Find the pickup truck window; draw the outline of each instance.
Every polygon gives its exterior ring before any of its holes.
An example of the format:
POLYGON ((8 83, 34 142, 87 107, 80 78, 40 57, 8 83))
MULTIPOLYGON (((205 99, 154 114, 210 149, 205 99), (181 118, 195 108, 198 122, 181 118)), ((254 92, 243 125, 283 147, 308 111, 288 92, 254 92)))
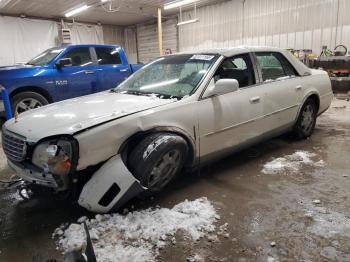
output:
POLYGON ((218 56, 214 55, 194 54, 187 54, 185 55, 179 55, 162 57, 145 66, 134 74, 120 85, 115 91, 142 95, 143 94, 152 94, 165 97, 172 97, 181 98, 190 94, 197 86, 205 75, 212 64, 216 61, 218 56))
POLYGON ((261 69, 263 81, 270 81, 277 80, 280 78, 291 77, 296 75, 296 71, 295 70, 286 59, 282 54, 272 52, 270 53, 262 52, 258 52, 257 54, 256 52, 257 59, 261 69))
POLYGON ((64 50, 61 48, 51 48, 46 50, 31 60, 27 63, 28 65, 41 66, 48 64, 53 59, 64 50))
POLYGON ((99 64, 102 65, 109 65, 122 64, 118 50, 114 48, 103 48, 97 47, 99 48, 95 48, 98 61, 99 64))
POLYGON ((90 65, 93 63, 91 57, 89 48, 85 48, 75 48, 68 51, 63 57, 64 58, 71 58, 72 60, 72 66, 85 66, 90 65))

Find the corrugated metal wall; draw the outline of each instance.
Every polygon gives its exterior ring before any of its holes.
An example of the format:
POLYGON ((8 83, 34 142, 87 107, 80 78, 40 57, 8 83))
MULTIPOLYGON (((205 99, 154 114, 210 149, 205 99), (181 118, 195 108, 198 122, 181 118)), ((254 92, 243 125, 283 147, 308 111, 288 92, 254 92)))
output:
MULTIPOLYGON (((152 23, 150 24, 143 24, 137 26, 137 45, 139 58, 139 62, 146 63, 155 58, 159 56, 158 37, 157 23, 152 23)), ((169 19, 162 22, 163 32, 163 49, 171 49, 173 53, 178 51, 177 30, 177 19, 169 19)))
POLYGON ((122 46, 126 52, 130 63, 137 63, 137 47, 136 42, 137 44, 136 35, 136 28, 134 27, 125 27, 108 25, 104 25, 103 28, 104 43, 107 44, 116 44, 122 46))
MULTIPOLYGON (((179 45, 180 51, 218 47, 224 47, 240 45, 261 45, 276 46, 284 48, 307 49, 311 49, 316 53, 320 53, 322 45, 326 45, 331 48, 339 44, 344 44, 350 48, 350 0, 244 0, 232 0, 223 3, 201 7, 197 11, 197 17, 200 21, 197 23, 185 25, 179 27, 179 45)), ((183 19, 193 19, 194 15, 193 11, 184 12, 183 19)))

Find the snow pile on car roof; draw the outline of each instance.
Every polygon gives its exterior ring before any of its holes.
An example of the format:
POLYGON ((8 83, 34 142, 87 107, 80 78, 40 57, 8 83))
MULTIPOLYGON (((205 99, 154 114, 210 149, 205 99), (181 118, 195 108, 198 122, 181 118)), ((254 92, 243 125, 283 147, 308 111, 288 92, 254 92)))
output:
POLYGON ((285 172, 297 172, 304 166, 314 166, 323 167, 325 164, 323 160, 321 160, 317 161, 313 159, 317 156, 317 154, 306 151, 298 151, 290 155, 286 155, 282 157, 277 158, 265 164, 261 172, 265 174, 275 174, 285 172))
MULTIPOLYGON (((125 215, 117 214, 96 215, 95 219, 79 218, 78 223, 85 221, 88 227, 98 261, 154 261, 160 249, 166 245, 168 241, 174 241, 174 236, 176 232, 180 231, 190 239, 194 241, 215 230, 214 223, 218 216, 215 209, 208 199, 203 197, 192 201, 187 200, 176 205, 172 209, 164 208, 151 208, 144 210, 131 212, 125 215)), ((82 224, 71 224, 67 229, 57 228, 53 236, 59 236, 58 245, 65 252, 76 250, 83 250, 86 245, 86 239, 82 224)))

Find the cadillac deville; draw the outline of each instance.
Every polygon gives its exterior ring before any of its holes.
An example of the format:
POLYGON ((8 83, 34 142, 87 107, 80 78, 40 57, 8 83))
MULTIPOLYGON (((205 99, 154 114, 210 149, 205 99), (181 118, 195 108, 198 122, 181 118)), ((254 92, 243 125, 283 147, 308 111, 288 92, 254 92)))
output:
POLYGON ((93 212, 108 212, 119 207, 141 192, 157 193, 163 189, 185 168, 193 167, 285 132, 293 132, 298 139, 308 138, 312 133, 318 116, 328 109, 333 97, 330 80, 326 72, 307 68, 287 51, 275 48, 251 47, 238 48, 209 50, 201 52, 182 53, 158 58, 135 73, 114 89, 95 94, 63 101, 25 112, 5 123, 3 127, 3 146, 9 164, 26 183, 27 187, 33 191, 43 188, 49 189, 55 194, 74 191, 80 205, 93 212))

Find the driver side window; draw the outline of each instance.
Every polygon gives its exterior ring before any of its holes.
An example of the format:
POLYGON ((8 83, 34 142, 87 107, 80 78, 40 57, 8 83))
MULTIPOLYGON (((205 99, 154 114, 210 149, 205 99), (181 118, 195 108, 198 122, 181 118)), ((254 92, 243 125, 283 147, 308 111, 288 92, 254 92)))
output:
POLYGON ((240 88, 245 87, 256 84, 255 76, 252 63, 249 54, 240 55, 225 59, 216 72, 214 76, 215 82, 221 79, 237 79, 240 88))
POLYGON ((70 50, 61 58, 70 58, 72 61, 72 66, 83 66, 92 65, 93 63, 91 57, 89 48, 75 48, 70 50))

